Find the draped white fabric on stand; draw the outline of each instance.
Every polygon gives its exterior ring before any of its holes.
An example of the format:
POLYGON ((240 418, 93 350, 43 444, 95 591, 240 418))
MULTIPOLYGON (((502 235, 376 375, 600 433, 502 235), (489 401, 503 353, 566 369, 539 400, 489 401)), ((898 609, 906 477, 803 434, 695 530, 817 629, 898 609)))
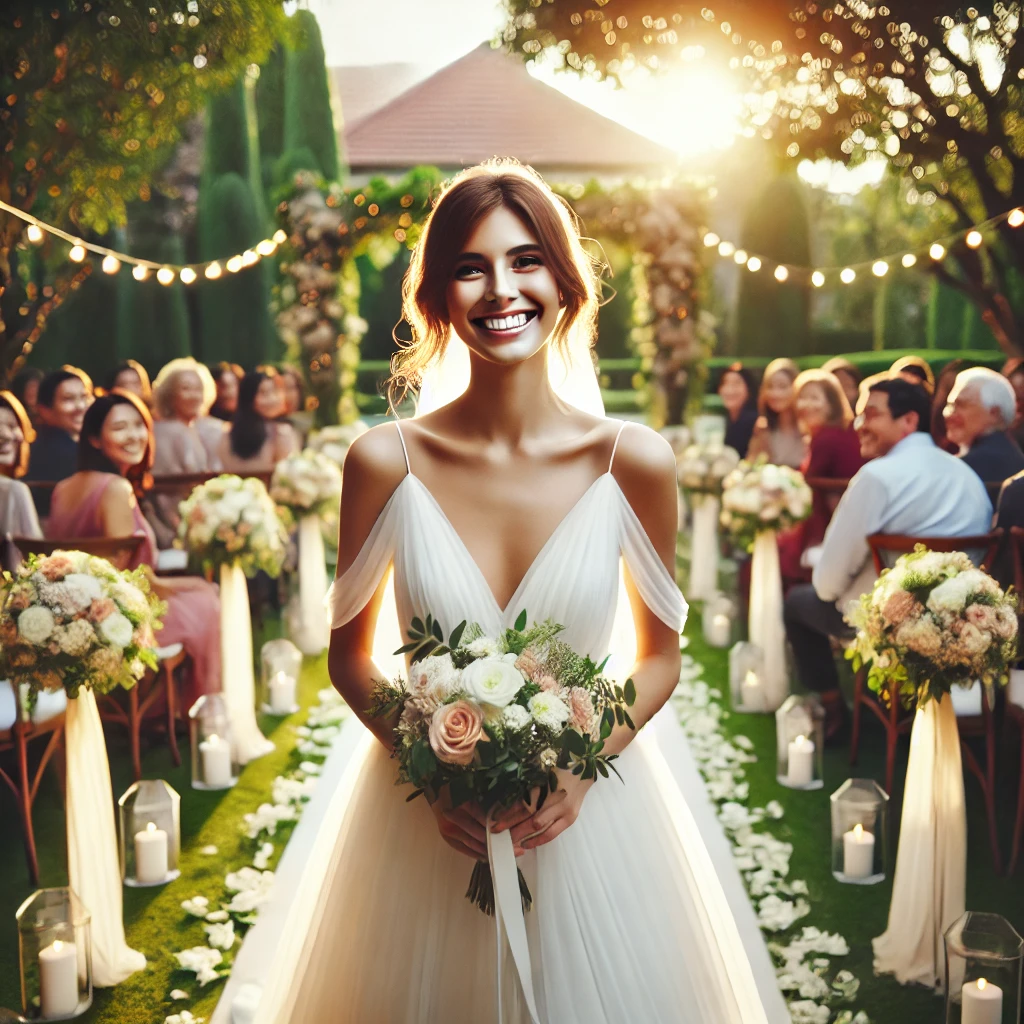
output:
POLYGON ((261 733, 255 718, 255 684, 252 651, 252 632, 246 576, 237 564, 221 566, 220 579, 222 688, 227 708, 237 760, 243 765, 272 751, 275 745, 261 733))
POLYGON ((789 692, 782 607, 783 597, 781 571, 775 531, 760 531, 756 537, 752 556, 749 610, 749 640, 762 649, 764 656, 764 677, 762 681, 767 711, 773 712, 783 703, 789 692))
POLYGON ((900 836, 887 931, 873 941, 876 973, 892 973, 900 983, 917 983, 941 989, 945 975, 943 934, 965 910, 966 860, 966 809, 959 736, 952 700, 947 697, 930 701, 916 712, 912 731, 901 821, 900 836))
POLYGON ((299 555, 298 574, 298 612, 290 629, 290 638, 304 655, 316 657, 328 647, 330 629, 328 615, 323 603, 329 586, 326 567, 325 550, 319 515, 303 515, 298 524, 298 551, 299 555))
POLYGON ((127 945, 123 926, 121 877, 113 809, 112 788, 104 737, 93 691, 82 687, 77 698, 68 701, 65 721, 66 757, 66 823, 70 885, 91 915, 93 981, 97 987, 112 987, 146 966, 146 956, 127 945))
POLYGON ((691 544, 691 564, 687 591, 690 599, 707 600, 718 590, 719 539, 718 529, 720 510, 720 500, 712 495, 694 494, 693 501, 691 544))

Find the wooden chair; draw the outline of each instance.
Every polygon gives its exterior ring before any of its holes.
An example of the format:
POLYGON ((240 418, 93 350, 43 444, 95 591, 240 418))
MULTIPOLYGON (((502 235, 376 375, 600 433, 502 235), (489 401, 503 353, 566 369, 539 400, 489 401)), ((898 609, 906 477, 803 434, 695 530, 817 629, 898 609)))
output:
MULTIPOLYGON (((993 859, 998 873, 1002 869, 995 819, 995 760, 996 740, 993 710, 983 687, 981 716, 958 717, 957 721, 965 765, 978 780, 983 792, 988 820, 993 859), (965 738, 973 736, 983 737, 985 745, 985 765, 983 769, 965 738)), ((896 748, 900 734, 911 731, 912 715, 902 709, 897 694, 887 694, 888 707, 884 709, 867 688, 867 671, 863 668, 855 677, 850 761, 856 763, 859 745, 861 710, 865 706, 881 721, 886 731, 886 791, 892 793, 896 748)), ((983 568, 992 564, 1001 545, 1004 531, 998 529, 987 534, 962 537, 924 537, 878 534, 869 537, 868 541, 876 571, 880 573, 885 567, 885 553, 902 554, 912 552, 918 543, 935 552, 980 551, 984 553, 979 565, 983 568)))
MULTIPOLYGON (((15 687, 16 719, 11 728, 0 732, 0 753, 13 752, 17 769, 10 774, 0 763, 0 776, 11 790, 17 802, 21 819, 28 871, 31 884, 37 887, 39 883, 39 869, 32 814, 33 806, 44 771, 53 756, 61 760, 65 718, 63 713, 38 724, 33 723, 24 713, 18 691, 15 687), (28 748, 31 741, 46 739, 39 762, 32 770, 29 765, 28 748)), ((60 784, 63 792, 65 778, 60 771, 60 784)))
POLYGON ((113 559, 127 556, 129 560, 135 557, 146 538, 141 534, 129 536, 113 538, 102 537, 72 538, 56 540, 18 536, 12 538, 13 543, 23 555, 36 554, 47 556, 57 550, 82 551, 88 554, 107 559, 113 559))
MULTIPOLYGON (((190 473, 155 475, 153 479, 153 485, 148 494, 183 494, 187 496, 194 488, 223 474, 216 472, 200 472, 190 473)), ((272 476, 271 472, 246 474, 246 478, 257 478, 268 487, 272 476)))

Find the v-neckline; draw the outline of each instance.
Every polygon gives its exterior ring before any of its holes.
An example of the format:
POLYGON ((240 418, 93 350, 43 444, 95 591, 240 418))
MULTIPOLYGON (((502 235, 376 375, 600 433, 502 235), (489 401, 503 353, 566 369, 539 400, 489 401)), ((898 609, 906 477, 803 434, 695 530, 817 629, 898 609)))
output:
POLYGON ((532 576, 536 568, 568 522, 599 484, 608 477, 618 486, 610 469, 595 479, 573 504, 554 528, 529 565, 508 602, 503 608, 500 604, 477 561, 429 488, 410 470, 402 482, 413 480, 427 497, 458 544, 475 572, 482 587, 490 597, 492 604, 504 623, 532 576))

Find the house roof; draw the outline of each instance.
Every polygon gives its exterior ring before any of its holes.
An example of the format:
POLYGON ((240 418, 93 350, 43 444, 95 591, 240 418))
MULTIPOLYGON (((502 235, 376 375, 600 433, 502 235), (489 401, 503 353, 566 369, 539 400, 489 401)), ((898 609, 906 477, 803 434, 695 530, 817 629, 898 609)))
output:
MULTIPOLYGON (((675 165, 677 158, 671 151, 590 109, 530 75, 523 61, 485 43, 369 113, 357 100, 356 109, 364 112, 346 118, 344 148, 349 168, 405 168, 419 164, 453 167, 468 166, 495 156, 510 156, 540 168, 578 168, 590 173, 627 172, 675 165)), ((354 88, 353 76, 347 75, 346 91, 354 88)), ((371 77, 359 89, 372 90, 371 77)), ((345 70, 371 72, 370 68, 345 70)))
POLYGON ((333 67, 329 70, 341 102, 346 133, 367 116, 389 103, 412 86, 429 76, 430 71, 412 63, 389 63, 377 65, 333 67))

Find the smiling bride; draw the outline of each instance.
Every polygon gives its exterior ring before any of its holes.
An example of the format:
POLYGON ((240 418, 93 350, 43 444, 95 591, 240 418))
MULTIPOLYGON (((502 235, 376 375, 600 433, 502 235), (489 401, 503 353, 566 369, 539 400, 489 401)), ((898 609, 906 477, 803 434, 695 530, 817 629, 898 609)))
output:
POLYGON ((680 633, 688 610, 674 580, 677 502, 673 453, 666 442, 646 426, 605 418, 592 360, 599 281, 569 211, 534 172, 502 160, 466 170, 449 183, 436 201, 404 281, 404 315, 413 337, 395 357, 389 393, 394 408, 410 388, 419 392, 417 417, 378 426, 355 440, 346 460, 329 666, 332 681, 354 712, 307 816, 321 823, 280 865, 283 888, 262 915, 235 964, 238 981, 248 980, 246 1019, 265 1024, 311 1022, 480 1024, 491 1021, 555 1024, 781 1024, 789 1019, 759 930, 681 732, 665 706, 680 676, 680 633), (566 644, 635 683, 634 731, 617 726, 605 744, 623 778, 594 785, 565 770, 542 809, 520 804, 490 823, 475 805, 454 807, 446 791, 408 804, 391 757, 396 721, 368 715, 374 682, 392 674, 387 656, 404 642, 395 625, 430 614, 449 632, 466 619, 494 638, 525 612, 531 621, 563 623, 566 644), (524 918, 516 899, 511 920, 489 919, 464 897, 471 861, 487 859, 488 829, 505 833, 534 899, 524 918))

